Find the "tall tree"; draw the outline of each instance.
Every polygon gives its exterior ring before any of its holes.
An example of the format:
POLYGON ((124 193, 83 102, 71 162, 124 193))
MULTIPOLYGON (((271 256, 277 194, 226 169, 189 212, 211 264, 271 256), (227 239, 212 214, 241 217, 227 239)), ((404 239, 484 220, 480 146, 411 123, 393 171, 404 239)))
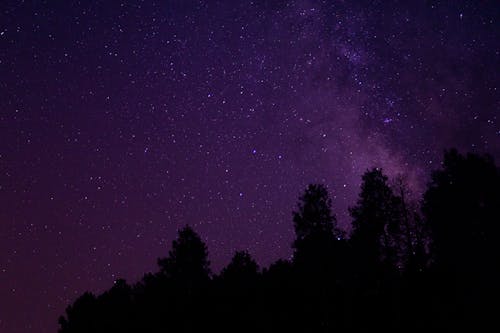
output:
POLYGON ((397 225, 389 229, 391 237, 398 253, 398 262, 402 269, 407 272, 422 272, 426 265, 428 255, 426 249, 426 242, 428 242, 428 237, 426 227, 421 218, 419 203, 414 199, 409 185, 403 176, 399 175, 394 180, 392 186, 395 197, 395 209, 397 217, 392 220, 397 225))
POLYGON ((454 149, 445 152, 442 169, 434 172, 429 187, 424 196, 423 211, 433 237, 432 247, 434 263, 433 267, 443 279, 442 289, 446 289, 457 301, 457 311, 463 311, 460 317, 471 318, 468 323, 485 323, 493 318, 492 308, 484 305, 497 302, 500 292, 498 281, 500 277, 500 243, 497 238, 500 233, 500 172, 491 156, 472 154, 463 155, 454 149), (490 313, 490 317, 486 318, 485 313, 490 313))
POLYGON ((399 232, 398 209, 398 199, 394 194, 388 183, 388 177, 383 174, 382 170, 377 168, 366 171, 362 178, 361 191, 356 205, 350 208, 350 213, 353 219, 352 225, 351 242, 356 251, 365 263, 371 265, 376 265, 382 258, 389 263, 394 264, 396 254, 391 234, 399 232))
POLYGON ((294 250, 294 263, 295 282, 299 286, 294 292, 296 305, 293 325, 297 330, 309 331, 329 331, 337 322, 338 312, 335 305, 341 303, 341 297, 338 290, 339 282, 343 270, 342 265, 345 253, 344 248, 345 242, 342 238, 341 232, 337 227, 337 221, 332 211, 332 203, 326 187, 320 184, 310 184, 300 197, 297 205, 297 209, 293 214, 293 218, 296 236, 296 240, 293 244, 294 250))
POLYGON ((332 204, 326 186, 319 184, 310 184, 305 191, 300 197, 297 206, 297 210, 293 212, 293 219, 296 237, 293 246, 295 250, 295 259, 300 259, 300 256, 305 255, 309 256, 309 254, 315 256, 320 253, 312 253, 319 251, 325 251, 337 237, 341 236, 341 232, 337 227, 337 221, 331 210, 332 204))
POLYGON ((379 168, 374 168, 365 172, 362 178, 361 190, 356 205, 350 208, 350 212, 353 219, 350 243, 353 251, 355 265, 354 269, 353 304, 353 313, 366 319, 362 322, 353 324, 357 331, 384 327, 383 323, 389 322, 390 318, 398 316, 397 311, 398 306, 391 301, 397 298, 397 282, 398 276, 396 269, 397 259, 398 237, 400 230, 400 203, 388 183, 388 179, 379 168))
POLYGON ((188 332, 201 331, 209 316, 208 305, 209 300, 208 293, 210 285, 210 263, 208 259, 208 250, 206 245, 199 236, 190 226, 186 226, 179 231, 177 239, 172 242, 172 247, 167 258, 159 259, 160 273, 158 274, 160 282, 158 291, 165 290, 164 296, 169 300, 164 306, 165 311, 159 313, 159 322, 162 323, 168 318, 169 325, 173 331, 188 332))
MULTIPOLYGON (((498 236, 500 229, 500 173, 491 156, 487 155, 483 156, 474 154, 462 155, 455 150, 445 151, 443 169, 433 172, 430 186, 424 196, 423 210, 433 236, 433 248, 435 264, 455 269, 463 266, 464 260, 472 263, 483 258, 498 259, 499 251, 498 236)), ((499 259, 490 263, 500 263, 499 259)))

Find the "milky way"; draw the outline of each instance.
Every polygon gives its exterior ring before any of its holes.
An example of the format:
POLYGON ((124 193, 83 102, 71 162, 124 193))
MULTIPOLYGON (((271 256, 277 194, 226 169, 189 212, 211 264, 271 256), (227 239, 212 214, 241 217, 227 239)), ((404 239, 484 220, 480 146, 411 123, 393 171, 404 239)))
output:
POLYGON ((290 256, 293 234, 291 214, 300 191, 310 182, 326 183, 333 198, 334 209, 342 228, 349 229, 348 206, 355 202, 362 172, 377 165, 392 177, 403 173, 417 197, 424 189, 430 170, 438 168, 444 148, 456 147, 463 151, 488 152, 500 158, 499 81, 499 7, 496 1, 198 1, 1 1, 0 15, 0 332, 55 332, 58 316, 83 291, 101 292, 121 276, 132 282, 155 268, 156 257, 165 256, 178 228, 190 223, 207 243, 214 272, 226 264, 234 250, 248 249, 262 266, 290 256))

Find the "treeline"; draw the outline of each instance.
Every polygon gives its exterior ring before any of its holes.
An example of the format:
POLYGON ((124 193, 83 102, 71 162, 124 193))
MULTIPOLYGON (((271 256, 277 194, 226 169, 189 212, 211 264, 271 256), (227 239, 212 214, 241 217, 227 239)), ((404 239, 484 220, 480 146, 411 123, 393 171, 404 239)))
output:
POLYGON ((307 332, 370 331, 479 330, 498 326, 500 292, 500 171, 490 155, 460 154, 454 149, 445 153, 441 169, 434 172, 421 202, 410 201, 407 187, 401 179, 389 180, 380 169, 369 170, 363 175, 361 189, 357 202, 350 210, 353 231, 348 235, 338 228, 327 189, 322 185, 310 184, 300 198, 293 219, 296 237, 293 245, 293 260, 280 260, 261 270, 247 251, 236 252, 230 263, 218 274, 211 274, 206 245, 190 227, 181 229, 167 257, 158 260, 159 272, 146 274, 140 282, 130 285, 119 279, 111 289, 98 296, 86 293, 76 300, 59 320, 61 333, 84 332, 307 332))

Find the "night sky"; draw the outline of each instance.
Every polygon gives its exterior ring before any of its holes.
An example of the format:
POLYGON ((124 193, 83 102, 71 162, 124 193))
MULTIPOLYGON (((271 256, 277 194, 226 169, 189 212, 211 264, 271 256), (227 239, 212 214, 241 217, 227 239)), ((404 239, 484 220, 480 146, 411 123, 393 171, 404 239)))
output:
POLYGON ((146 272, 156 269, 156 258, 166 255, 178 228, 190 223, 207 243, 214 272, 227 264, 234 250, 248 249, 262 266, 291 255, 293 228, 291 213, 302 190, 311 182, 327 183, 332 196, 334 209, 342 227, 349 229, 348 205, 354 205, 363 171, 378 165, 391 177, 403 173, 417 197, 424 190, 431 170, 439 167, 443 150, 453 146, 462 151, 487 152, 500 159, 500 100, 499 95, 500 9, 497 1, 191 1, 2 1, 0 5, 0 332, 56 332, 58 315, 85 290, 100 293, 121 276, 134 283, 146 272))

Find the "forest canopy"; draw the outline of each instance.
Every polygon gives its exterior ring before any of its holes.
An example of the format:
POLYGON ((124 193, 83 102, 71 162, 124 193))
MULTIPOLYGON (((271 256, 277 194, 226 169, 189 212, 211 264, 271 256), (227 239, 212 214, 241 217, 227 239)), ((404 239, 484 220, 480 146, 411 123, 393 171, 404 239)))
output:
POLYGON ((421 202, 410 199, 408 186, 400 179, 390 180, 380 168, 369 169, 363 174, 359 196, 349 211, 352 218, 352 230, 348 235, 339 228, 327 187, 321 184, 310 184, 300 196, 292 219, 295 235, 292 260, 280 260, 262 269, 247 251, 237 251, 228 265, 217 274, 211 272, 207 245, 189 225, 182 228, 166 257, 158 259, 158 272, 145 274, 141 280, 131 285, 122 279, 117 280, 112 288, 97 296, 87 292, 80 296, 59 319, 60 333, 83 332, 257 332, 261 331, 316 332, 376 330, 481 329, 493 324, 499 308, 492 305, 499 300, 500 260, 499 224, 500 220, 500 171, 490 155, 462 154, 453 149, 445 152, 441 168, 433 172, 421 202))

